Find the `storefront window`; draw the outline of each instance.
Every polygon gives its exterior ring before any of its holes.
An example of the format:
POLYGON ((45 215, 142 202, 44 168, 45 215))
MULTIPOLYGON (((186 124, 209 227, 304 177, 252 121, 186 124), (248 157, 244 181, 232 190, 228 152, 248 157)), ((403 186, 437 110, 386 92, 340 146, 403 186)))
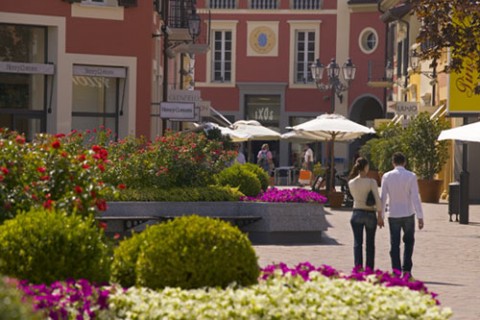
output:
POLYGON ((27 26, 7 24, 0 24, 0 126, 9 128, 26 134, 27 138, 31 139, 35 134, 46 130, 47 88, 49 76, 53 76, 53 66, 46 64, 47 43, 46 39, 47 31, 46 27, 27 26))
POLYGON ((72 80, 73 90, 72 129, 81 130, 92 130, 100 127, 104 127, 113 131, 116 137, 118 134, 118 127, 119 113, 122 109, 124 85, 126 73, 124 68, 118 68, 91 66, 74 66, 74 75, 72 80))

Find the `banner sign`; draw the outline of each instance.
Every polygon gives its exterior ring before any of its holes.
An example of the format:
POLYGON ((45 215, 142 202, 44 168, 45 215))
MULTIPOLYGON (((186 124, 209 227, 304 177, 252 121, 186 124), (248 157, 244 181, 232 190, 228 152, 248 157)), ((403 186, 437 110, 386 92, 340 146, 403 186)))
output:
POLYGON ((397 115, 410 116, 414 116, 418 114, 418 103, 416 102, 397 102, 395 108, 395 112, 397 115))
POLYGON ((43 74, 50 75, 54 74, 54 64, 24 63, 0 61, 0 72, 10 73, 31 74, 43 74))
POLYGON ((476 95, 474 91, 478 83, 478 71, 477 73, 475 62, 469 59, 465 59, 463 68, 460 73, 451 72, 448 77, 448 98, 447 113, 450 115, 455 115, 480 113, 480 95, 476 95))

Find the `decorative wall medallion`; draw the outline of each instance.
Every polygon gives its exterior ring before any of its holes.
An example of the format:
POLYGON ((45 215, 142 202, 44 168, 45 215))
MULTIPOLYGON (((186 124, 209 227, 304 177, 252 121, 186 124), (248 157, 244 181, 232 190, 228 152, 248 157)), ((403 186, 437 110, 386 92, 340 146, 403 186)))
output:
POLYGON ((270 52, 274 48, 276 44, 276 34, 268 27, 263 26, 255 28, 251 31, 250 36, 250 47, 256 52, 260 54, 266 54, 270 52))

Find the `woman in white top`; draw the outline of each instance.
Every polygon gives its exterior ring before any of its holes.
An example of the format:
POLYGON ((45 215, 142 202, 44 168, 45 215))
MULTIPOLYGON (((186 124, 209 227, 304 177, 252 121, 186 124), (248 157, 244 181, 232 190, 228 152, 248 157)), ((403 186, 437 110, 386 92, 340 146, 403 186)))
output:
POLYGON ((368 162, 365 158, 359 157, 356 161, 354 166, 350 174, 349 188, 354 200, 353 211, 351 221, 354 238, 354 259, 355 267, 363 268, 363 231, 365 228, 366 236, 366 267, 374 271, 375 249, 375 235, 377 225, 382 228, 384 224, 381 211, 381 201, 379 196, 377 182, 373 179, 367 177, 369 166, 368 162), (375 199, 375 205, 371 206, 367 205, 367 198, 370 191, 372 191, 375 199))

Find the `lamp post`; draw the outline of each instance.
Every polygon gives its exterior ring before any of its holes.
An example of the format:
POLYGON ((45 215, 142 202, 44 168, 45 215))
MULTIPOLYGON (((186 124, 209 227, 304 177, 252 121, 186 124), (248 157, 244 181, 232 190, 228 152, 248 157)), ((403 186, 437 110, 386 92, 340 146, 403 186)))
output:
MULTIPOLYGON (((188 32, 192 39, 192 43, 195 43, 196 38, 200 35, 201 29, 201 20, 200 16, 196 13, 196 8, 192 8, 192 12, 188 17, 188 32)), ((184 67, 184 60, 185 54, 181 52, 180 59, 180 89, 184 89, 184 78, 185 74, 184 67)))
MULTIPOLYGON (((350 82, 355 79, 356 67, 349 57, 343 65, 341 69, 335 59, 336 58, 332 58, 330 63, 325 67, 318 58, 315 63, 312 63, 311 68, 312 77, 317 87, 321 91, 326 91, 331 90, 331 99, 330 114, 335 113, 335 95, 340 101, 342 104, 343 97, 342 93, 346 91, 349 87, 350 82), (323 75, 325 68, 327 71, 327 76, 328 78, 326 83, 323 82, 323 75), (340 80, 340 72, 341 70, 345 83, 340 80)), ((330 162, 330 182, 326 185, 330 185, 329 189, 335 189, 334 176, 334 157, 333 153, 334 141, 329 141, 329 150, 331 158, 330 162)))
POLYGON ((355 79, 356 67, 349 57, 343 65, 341 69, 335 59, 336 58, 332 58, 330 63, 325 67, 318 58, 311 66, 312 77, 315 82, 318 89, 322 91, 326 91, 331 90, 331 104, 330 113, 335 113, 335 96, 337 96, 341 103, 343 99, 342 92, 346 91, 349 87, 350 82, 355 79), (323 75, 325 68, 327 71, 327 82, 323 84, 323 75), (340 80, 340 72, 341 70, 345 83, 340 80))
POLYGON ((433 59, 432 62, 429 67, 433 70, 431 71, 422 71, 417 69, 421 66, 420 65, 421 59, 418 53, 414 48, 410 53, 410 66, 412 69, 414 73, 422 74, 426 76, 430 79, 431 79, 430 83, 432 86, 432 101, 431 99, 432 106, 435 106, 436 102, 436 89, 437 75, 437 71, 436 69, 438 65, 436 58, 433 59))

